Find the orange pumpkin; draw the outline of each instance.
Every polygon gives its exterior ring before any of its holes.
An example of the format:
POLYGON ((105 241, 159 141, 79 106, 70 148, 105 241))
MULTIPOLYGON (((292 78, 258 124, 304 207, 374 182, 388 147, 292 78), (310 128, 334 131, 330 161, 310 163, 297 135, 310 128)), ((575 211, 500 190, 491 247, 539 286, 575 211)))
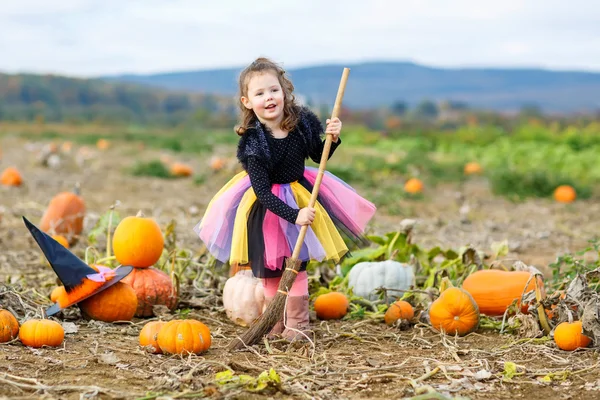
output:
POLYGON ((164 243, 164 239, 160 227, 152 218, 145 218, 140 210, 136 216, 129 216, 123 219, 118 225, 114 233, 112 243, 114 254, 117 260, 121 264, 141 268, 146 268, 155 264, 159 259, 163 251, 164 243))
POLYGON ((404 186, 404 190, 408 193, 413 194, 417 194, 422 192, 424 187, 422 181, 417 178, 411 178, 406 182, 404 186))
MULTIPOLYGON (((462 288, 471 294, 478 306, 481 313, 491 316, 503 315, 510 304, 516 299, 520 299, 527 283, 529 281, 525 292, 535 290, 535 282, 533 278, 530 280, 531 273, 524 271, 509 271, 490 269, 476 271, 467 277, 463 283, 462 288)), ((538 284, 543 293, 544 293, 542 280, 538 277, 538 284)), ((527 305, 521 307, 523 313, 527 312, 527 305)))
POLYGON ((482 174, 483 170, 479 163, 475 162, 470 162, 465 165, 464 169, 464 173, 467 175, 482 174))
POLYGON ((214 156, 216 157, 212 157, 210 161, 210 168, 215 171, 217 171, 221 170, 224 166, 225 164, 222 158, 218 157, 214 156))
POLYGON ((52 235, 51 237, 62 245, 66 248, 69 248, 70 246, 68 241, 64 236, 60 235, 52 235))
POLYGON ((99 139, 96 144, 98 149, 101 150, 105 150, 109 148, 110 147, 110 143, 108 140, 104 139, 99 139))
POLYGON ((191 167, 185 164, 178 162, 174 162, 171 166, 170 171, 173 176, 181 177, 185 177, 190 176, 194 173, 191 167))
POLYGON ((175 309, 178 301, 178 295, 173 285, 170 277, 164 272, 152 267, 150 268, 134 268, 132 272, 121 281, 131 286, 136 294, 138 302, 135 316, 140 317, 147 317, 153 315, 153 305, 165 305, 171 310, 175 309))
POLYGON ((51 292, 50 296, 50 300, 53 302, 57 302, 59 297, 60 298, 66 298, 66 294, 64 286, 59 286, 55 288, 51 292))
POLYGON ((0 309, 0 343, 4 343, 12 340, 17 337, 19 330, 19 324, 17 320, 12 313, 6 310, 0 309))
POLYGON ((24 345, 29 347, 38 348, 43 346, 56 347, 61 345, 64 339, 64 330, 60 324, 52 320, 44 319, 32 319, 23 323, 19 331, 19 338, 24 345))
POLYGON ((429 313, 431 325, 437 330, 452 335, 458 334, 459 336, 463 336, 473 331, 478 327, 480 315, 477 305, 470 294, 461 288, 451 287, 442 292, 438 299, 433 302, 430 307, 429 313))
POLYGON ((553 194, 554 199, 558 202, 565 203, 572 203, 577 198, 575 189, 571 186, 567 185, 561 185, 556 188, 553 194))
POLYGON ((405 301, 400 300, 390 305, 384 316, 384 320, 386 324, 390 326, 394 324, 398 320, 411 320, 414 316, 414 310, 411 304, 405 301))
POLYGON ((190 353, 199 354, 209 349, 211 345, 211 336, 209 328, 199 321, 190 319, 184 320, 173 320, 166 323, 160 330, 157 337, 157 342, 162 351, 167 354, 185 354, 190 353))
POLYGON ((21 186, 23 181, 22 177, 20 173, 16 168, 12 167, 7 167, 0 176, 0 184, 7 186, 21 186))
POLYGON ((562 322, 555 328, 554 335, 554 341, 561 350, 571 351, 589 346, 592 341, 592 339, 582 333, 582 321, 576 321, 571 323, 567 322, 562 322))
POLYGON ((319 296, 315 299, 314 306, 315 311, 318 318, 323 320, 340 319, 346 315, 349 304, 347 297, 343 293, 337 292, 331 292, 319 296))
POLYGON ((49 234, 65 236, 71 245, 76 242, 83 229, 83 225, 86 209, 84 200, 79 195, 77 187, 74 192, 63 192, 56 195, 50 202, 40 222, 40 229, 49 234))
POLYGON ((152 321, 147 323, 146 323, 140 332, 139 339, 139 344, 148 351, 155 354, 159 354, 163 352, 162 351, 159 346, 157 340, 159 331, 167 323, 163 321, 152 321))
POLYGON ((98 293, 80 302, 79 306, 85 318, 107 322, 122 321, 129 321, 134 317, 137 307, 137 298, 133 289, 125 283, 121 282, 117 283, 98 293))

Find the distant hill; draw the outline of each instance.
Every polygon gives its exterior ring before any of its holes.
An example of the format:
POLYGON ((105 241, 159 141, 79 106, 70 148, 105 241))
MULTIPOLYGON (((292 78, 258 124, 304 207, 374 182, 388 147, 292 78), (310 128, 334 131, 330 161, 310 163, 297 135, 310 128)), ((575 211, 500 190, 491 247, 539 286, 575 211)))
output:
MULTIPOLYGON (((600 73, 555 71, 541 69, 435 68, 404 62, 371 62, 354 64, 316 66, 289 70, 297 92, 316 104, 331 104, 334 100, 343 66, 351 68, 350 76, 345 94, 344 105, 353 108, 372 108, 389 105, 397 101, 403 101, 412 106, 425 99, 436 101, 451 100, 465 102, 475 108, 484 108, 502 111, 517 110, 524 106, 537 106, 545 111, 558 112, 591 111, 600 109, 600 73)), ((108 80, 135 83, 173 89, 211 93, 229 96, 236 95, 236 80, 241 68, 229 68, 143 75, 127 75, 103 77, 108 80)))

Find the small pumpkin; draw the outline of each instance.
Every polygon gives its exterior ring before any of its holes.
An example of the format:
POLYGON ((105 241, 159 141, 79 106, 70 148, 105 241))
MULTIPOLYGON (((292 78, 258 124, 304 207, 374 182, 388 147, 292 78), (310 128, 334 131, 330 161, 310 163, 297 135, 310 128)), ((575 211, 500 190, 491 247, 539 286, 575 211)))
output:
POLYGON ((192 319, 184 320, 173 320, 166 323, 160 330, 157 337, 157 342, 163 353, 170 354, 186 354, 188 353, 199 354, 209 349, 211 345, 211 336, 209 328, 199 321, 192 319))
POLYGON ((149 352, 156 354, 161 354, 162 352, 158 344, 157 340, 159 331, 167 323, 163 321, 151 321, 146 323, 140 332, 139 337, 139 344, 149 352))
POLYGON ((67 296, 65 290, 64 286, 60 285, 53 289, 50 295, 50 300, 53 302, 57 302, 59 298, 64 298, 67 296))
POLYGON ((411 320, 414 316, 414 310, 411 304, 403 300, 399 300, 389 306, 384 316, 384 320, 387 325, 391 326, 395 324, 399 320, 411 320))
POLYGON ((51 237, 58 242, 63 246, 68 249, 70 246, 68 240, 64 236, 60 235, 52 235, 51 237))
POLYGON ((467 175, 471 175, 480 174, 484 171, 483 170, 480 164, 476 162, 468 162, 464 167, 464 173, 467 175))
POLYGON ((575 190, 572 186, 568 185, 559 185, 555 190, 553 194, 554 199, 558 202, 565 203, 571 203, 576 200, 577 195, 575 190))
MULTIPOLYGON (((486 269, 477 271, 469 275, 464 281, 462 285, 463 289, 470 293, 477 304, 481 313, 491 316, 503 315, 510 304, 516 299, 520 299, 525 289, 525 293, 530 291, 535 290, 535 282, 530 273, 526 271, 508 271, 492 269, 486 269)), ((544 295, 543 286, 543 281, 538 277, 538 285, 544 295)), ((522 312, 527 312, 527 305, 521 305, 522 312)))
POLYGON ((0 343, 4 343, 12 340, 16 338, 19 332, 19 324, 17 320, 13 314, 7 310, 0 309, 0 343))
POLYGON ((123 321, 129 321, 134 317, 138 304, 137 297, 133 289, 128 285, 121 281, 94 295, 80 302, 79 305, 83 315, 87 318, 106 322, 123 321))
POLYGON ((189 166, 180 162, 175 162, 170 166, 170 171, 173 176, 182 177, 187 177, 192 175, 193 173, 193 169, 189 166))
POLYGON ((78 187, 72 192, 63 192, 58 194, 52 198, 42 217, 40 224, 40 229, 49 234, 65 236, 71 245, 75 243, 78 237, 82 232, 86 208, 84 200, 80 197, 78 187))
POLYGON ((134 268, 121 282, 125 283, 131 286, 137 297, 137 308, 135 312, 135 316, 140 317, 148 317, 153 315, 153 305, 164 305, 172 311, 177 306, 178 298, 178 294, 169 275, 164 272, 153 267, 148 268, 134 268))
POLYGON ((226 282, 223 289, 223 303, 226 314, 229 319, 238 325, 243 326, 248 326, 262 314, 265 306, 264 289, 261 280, 254 277, 251 270, 241 270, 233 276, 229 278, 226 282))
POLYGON ((404 188, 405 192, 412 194, 417 194, 422 192, 424 188, 423 182, 420 179, 416 178, 412 178, 405 182, 404 188))
POLYGON ((60 324, 52 320, 44 319, 31 319, 22 324, 19 331, 19 338, 24 345, 29 347, 38 348, 43 346, 56 347, 60 346, 64 339, 64 329, 60 324))
POLYGON ((215 156, 216 157, 212 157, 210 161, 210 167, 213 171, 217 171, 221 170, 224 166, 225 164, 223 159, 219 157, 215 156))
POLYGON ((583 334, 582 323, 581 321, 577 321, 573 322, 562 322, 555 328, 554 335, 554 340, 558 347, 563 350, 570 351, 587 347, 592 342, 591 338, 583 334))
POLYGON ((454 287, 449 287, 443 290, 438 298, 430 306, 429 312, 430 322, 433 328, 446 334, 463 336, 475 330, 479 324, 480 315, 478 307, 472 296, 466 291, 460 288, 454 287))
MULTIPOLYGON (((386 261, 367 262, 361 262, 354 265, 348 274, 348 285, 353 288, 353 293, 356 295, 372 301, 379 299, 376 290, 381 287, 384 287, 388 289, 405 290, 409 289, 413 284, 415 279, 413 267, 411 265, 392 260, 384 260, 386 261)), ((398 293, 390 293, 387 300, 392 302, 392 295, 398 293)))
POLYGON ((146 218, 140 210, 136 216, 128 216, 121 221, 116 228, 113 237, 112 243, 114 255, 120 264, 140 268, 146 268, 155 264, 159 259, 163 251, 164 243, 164 239, 160 228, 156 221, 151 218, 146 218))
POLYGON ((337 292, 330 292, 325 294, 320 295, 315 299, 314 306, 315 311, 318 318, 324 320, 341 319, 346 315, 349 304, 348 298, 343 293, 337 292))
POLYGON ((21 186, 23 182, 22 176, 18 170, 14 167, 9 167, 4 170, 0 176, 0 184, 7 186, 21 186))
POLYGON ((96 145, 99 150, 107 150, 110 146, 110 142, 107 140, 102 138, 97 141, 96 145))

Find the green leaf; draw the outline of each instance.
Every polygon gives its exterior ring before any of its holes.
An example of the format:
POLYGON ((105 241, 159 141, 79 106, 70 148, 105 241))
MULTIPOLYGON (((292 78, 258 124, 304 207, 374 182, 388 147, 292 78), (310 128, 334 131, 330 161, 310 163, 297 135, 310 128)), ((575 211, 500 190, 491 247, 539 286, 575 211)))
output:
POLYGON ((507 255, 509 251, 508 241, 505 239, 504 241, 500 242, 494 242, 491 244, 491 248, 493 255, 494 253, 495 258, 503 257, 507 255))
POLYGON ((517 367, 515 363, 513 362, 505 362, 504 367, 504 371, 502 372, 503 376, 507 379, 512 379, 517 373, 517 367))
POLYGON ((95 244, 97 241, 97 236, 102 234, 106 235, 110 221, 113 221, 110 223, 111 229, 115 229, 121 220, 120 216, 118 212, 113 210, 111 218, 111 209, 104 214, 100 218, 96 224, 88 234, 88 240, 90 244, 95 244))
POLYGON ((361 249, 352 253, 353 256, 344 260, 341 265, 341 271, 344 277, 346 276, 353 266, 360 262, 367 261, 376 261, 386 253, 386 247, 380 247, 378 248, 371 248, 361 249))
POLYGON ((387 243, 386 238, 380 236, 372 235, 366 235, 366 238, 370 241, 376 244, 381 245, 386 245, 387 243))
POLYGON ((234 372, 230 370, 227 370, 216 373, 215 378, 216 383, 220 385, 223 385, 229 383, 234 377, 234 372))

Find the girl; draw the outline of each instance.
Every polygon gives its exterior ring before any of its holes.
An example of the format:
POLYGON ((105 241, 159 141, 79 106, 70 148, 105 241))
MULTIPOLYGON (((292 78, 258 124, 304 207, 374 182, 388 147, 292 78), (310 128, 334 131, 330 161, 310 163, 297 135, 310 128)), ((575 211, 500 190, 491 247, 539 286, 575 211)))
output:
MULTIPOLYGON (((349 186, 338 178, 326 172, 322 180, 315 208, 307 207, 318 170, 313 167, 305 167, 305 159, 310 157, 316 164, 320 162, 325 141, 321 138, 323 128, 318 118, 309 109, 296 105, 293 93, 294 87, 283 69, 268 59, 259 58, 243 70, 239 78, 240 104, 242 120, 236 131, 240 138, 237 151, 237 157, 244 170, 232 178, 211 200, 203 217, 194 229, 210 251, 219 261, 241 266, 249 265, 255 277, 262 278, 266 304, 272 301, 277 291, 287 257, 291 256, 302 225, 309 225, 300 257, 302 264, 300 272, 289 290, 284 321, 278 322, 268 337, 280 334, 288 340, 302 339, 309 325, 308 281, 306 267, 309 260, 332 260, 337 262, 349 252, 342 235, 357 245, 367 245, 368 241, 362 234, 367 223, 375 213, 375 205, 361 197, 349 186)), ((326 134, 332 135, 331 156, 340 144, 341 120, 327 120, 326 134)))

